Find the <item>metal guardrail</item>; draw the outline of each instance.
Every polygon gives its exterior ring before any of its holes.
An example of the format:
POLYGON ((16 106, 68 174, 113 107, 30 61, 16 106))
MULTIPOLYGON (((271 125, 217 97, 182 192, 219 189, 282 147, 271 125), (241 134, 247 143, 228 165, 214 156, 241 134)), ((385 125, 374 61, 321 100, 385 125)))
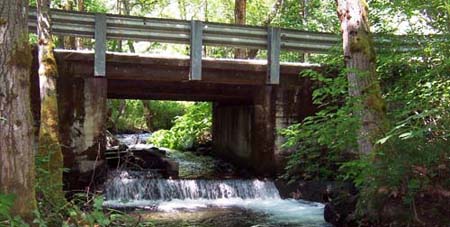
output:
MULTIPOLYGON (((191 22, 182 20, 160 19, 141 17, 125 16, 106 14, 107 32, 108 39, 115 39, 143 41, 152 41, 172 43, 190 44, 191 22)), ((218 46, 224 46, 257 49, 267 49, 268 42, 267 40, 268 32, 266 27, 248 26, 243 26, 231 24, 222 24, 218 23, 202 22, 203 42, 205 45, 218 46)), ((326 52, 340 40, 339 36, 329 33, 309 32, 287 29, 280 29, 280 46, 281 50, 287 50, 320 53, 326 52)), ((94 38, 95 20, 95 14, 70 11, 51 10, 52 25, 53 33, 57 35, 65 35, 94 38)), ((36 9, 30 9, 29 16, 29 29, 36 29, 36 9)))
MULTIPOLYGON (((127 16, 69 11, 51 10, 50 14, 52 21, 52 31, 56 35, 86 37, 95 39, 95 76, 105 76, 105 63, 106 39, 132 40, 139 41, 154 41, 158 42, 187 44, 191 46, 191 67, 189 79, 194 80, 201 80, 201 69, 202 45, 221 46, 268 50, 268 69, 267 84, 279 84, 279 56, 281 50, 298 51, 309 53, 325 53, 340 43, 342 39, 337 35, 329 33, 311 32, 270 27, 246 26, 195 21, 190 21, 127 16)), ((384 48, 391 48, 389 44, 400 40, 401 45, 397 50, 401 52, 419 50, 421 41, 409 40, 404 37, 388 37, 375 35, 375 44, 381 52, 384 48)), ((36 31, 37 23, 36 9, 30 8, 28 22, 29 29, 36 31)), ((429 41, 426 37, 423 41, 429 41)))
MULTIPOLYGON (((50 14, 52 21, 52 30, 55 35, 72 36, 91 38, 95 39, 95 76, 105 76, 105 63, 106 39, 132 40, 139 41, 155 41, 159 42, 189 44, 191 48, 191 67, 189 79, 194 80, 201 80, 201 59, 202 45, 221 46, 268 50, 268 69, 267 84, 279 84, 279 70, 280 66, 279 59, 280 50, 300 51, 314 53, 324 53, 334 46, 339 42, 339 36, 325 33, 308 32, 270 27, 244 26, 196 21, 190 21, 114 15, 110 14, 99 14, 71 11, 51 10, 50 14)), ((31 8, 29 12, 28 23, 29 30, 36 30, 37 24, 37 16, 36 9, 31 8)))

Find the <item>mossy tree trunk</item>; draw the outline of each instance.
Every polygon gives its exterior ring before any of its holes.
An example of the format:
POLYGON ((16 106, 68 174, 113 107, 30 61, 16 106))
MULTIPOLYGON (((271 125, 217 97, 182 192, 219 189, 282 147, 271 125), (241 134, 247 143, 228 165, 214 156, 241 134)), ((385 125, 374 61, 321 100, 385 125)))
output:
POLYGON ((49 14, 49 10, 50 0, 37 0, 38 37, 39 49, 38 55, 39 61, 39 74, 41 101, 41 116, 39 136, 39 156, 48 160, 39 167, 46 171, 38 171, 40 185, 42 190, 43 196, 57 208, 64 204, 65 200, 62 188, 63 158, 60 144, 59 127, 58 107, 56 86, 58 74, 56 62, 53 51, 53 43, 51 31, 51 23, 49 14))
POLYGON ((33 211, 36 207, 36 203, 34 189, 35 167, 34 156, 35 152, 33 134, 33 124, 30 97, 30 86, 29 77, 32 58, 28 40, 28 30, 27 26, 28 4, 28 0, 1 0, 0 3, 0 193, 12 193, 16 195, 15 203, 12 209, 12 214, 20 216, 30 223, 33 219, 33 211))
POLYGON ((365 0, 336 0, 338 17, 341 23, 341 28, 343 40, 344 59, 346 66, 349 91, 350 96, 354 97, 357 102, 357 107, 356 114, 361 120, 361 125, 358 135, 358 149, 361 154, 366 154, 371 152, 376 138, 382 131, 384 127, 385 107, 375 69, 376 58, 368 21, 368 6, 365 0))

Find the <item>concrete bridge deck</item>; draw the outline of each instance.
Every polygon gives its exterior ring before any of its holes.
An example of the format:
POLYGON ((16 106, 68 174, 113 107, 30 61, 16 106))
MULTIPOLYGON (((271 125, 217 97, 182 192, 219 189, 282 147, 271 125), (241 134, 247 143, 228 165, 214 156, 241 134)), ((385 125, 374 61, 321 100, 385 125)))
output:
MULTIPOLYGON (((188 57, 184 58, 162 57, 163 56, 108 53, 106 57, 107 91, 108 98, 127 99, 151 99, 197 101, 224 101, 251 102, 257 88, 266 85, 267 73, 266 61, 262 60, 209 59, 202 59, 202 80, 189 80, 190 61, 188 57)), ((56 50, 55 55, 60 66, 60 71, 75 78, 94 78, 94 53, 62 50, 56 50)), ((282 63, 280 67, 280 80, 279 87, 289 88, 297 87, 303 83, 304 79, 299 76, 300 71, 310 69, 319 70, 320 66, 312 64, 290 63, 282 63)))

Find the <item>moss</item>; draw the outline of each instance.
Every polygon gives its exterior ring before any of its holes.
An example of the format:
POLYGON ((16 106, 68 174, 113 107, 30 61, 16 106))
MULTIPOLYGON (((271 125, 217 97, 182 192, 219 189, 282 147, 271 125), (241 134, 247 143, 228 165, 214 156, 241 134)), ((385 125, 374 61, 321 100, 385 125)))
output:
MULTIPOLYGON (((47 199, 55 204, 55 208, 59 208, 65 204, 64 192, 62 190, 62 182, 63 158, 59 140, 58 115, 57 95, 55 90, 52 88, 43 87, 47 90, 46 95, 43 99, 41 105, 41 123, 39 135, 39 156, 48 158, 46 162, 43 163, 38 167, 46 171, 44 172, 40 171, 39 180, 45 180, 48 182, 41 182, 39 189, 43 192, 42 193, 47 199)), ((47 71, 48 67, 56 67, 56 63, 52 60, 53 58, 52 52, 50 52, 43 57, 48 64, 44 63, 47 71), (48 58, 44 57, 49 56, 48 58)), ((50 75, 46 70, 46 76, 54 76, 57 74, 50 75)))
POLYGON ((23 35, 15 42, 12 55, 11 60, 8 64, 15 65, 21 67, 27 68, 27 69, 31 68, 32 60, 33 58, 31 52, 31 48, 28 41, 28 37, 27 35, 23 35))
POLYGON ((3 18, 0 17, 0 26, 6 25, 7 24, 7 20, 3 18))
POLYGON ((386 111, 386 107, 385 103, 381 97, 377 95, 373 94, 369 94, 367 98, 366 99, 366 105, 371 109, 375 111, 380 114, 384 114, 386 111))
POLYGON ((45 66, 45 75, 49 77, 56 77, 58 76, 57 65, 56 60, 53 53, 53 43, 51 42, 46 45, 48 46, 43 48, 47 48, 47 50, 44 54, 43 59, 42 57, 42 62, 45 66))
POLYGON ((371 62, 375 62, 376 58, 373 43, 370 34, 364 31, 359 31, 357 35, 350 40, 350 50, 352 53, 357 52, 361 52, 368 56, 371 62))
POLYGON ((56 63, 56 61, 52 53, 47 53, 47 54, 43 56, 43 58, 42 62, 45 66, 46 76, 51 77, 57 77, 58 73, 56 63))

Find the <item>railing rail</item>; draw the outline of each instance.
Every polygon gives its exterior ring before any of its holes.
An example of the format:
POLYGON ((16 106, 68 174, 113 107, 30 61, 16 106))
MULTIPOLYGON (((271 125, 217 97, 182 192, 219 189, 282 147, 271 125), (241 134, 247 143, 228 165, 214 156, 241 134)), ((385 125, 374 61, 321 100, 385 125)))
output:
MULTIPOLYGON (((107 14, 107 35, 108 39, 127 39, 139 41, 152 41, 172 43, 190 44, 190 21, 127 16, 123 16, 107 14)), ((203 22, 203 42, 205 45, 218 46, 241 47, 253 49, 267 49, 267 40, 268 33, 266 27, 248 26, 203 22)), ((329 33, 308 32, 288 29, 281 29, 280 34, 281 50, 287 50, 320 53, 326 52, 340 40, 339 36, 329 33)), ((51 10, 52 26, 54 34, 59 35, 67 35, 94 38, 95 18, 95 14, 91 13, 55 10, 51 10)), ((30 9, 29 16, 29 29, 36 29, 36 9, 30 9)))
MULTIPOLYGON (((92 38, 96 40, 95 51, 96 56, 95 69, 95 76, 105 76, 105 63, 106 39, 132 40, 139 41, 152 41, 168 43, 177 43, 191 45, 191 67, 189 79, 194 80, 201 80, 201 45, 236 47, 254 49, 268 49, 268 69, 267 84, 279 84, 279 55, 281 50, 298 51, 309 53, 325 53, 340 43, 341 38, 337 34, 304 31, 266 27, 249 26, 193 21, 139 17, 69 11, 51 10, 50 14, 52 21, 52 30, 55 35, 74 36, 92 38)), ((401 40, 402 44, 397 50, 403 52, 421 49, 416 41, 410 41, 395 37, 375 36, 375 45, 384 48, 392 41, 401 40)), ((37 24, 36 9, 31 8, 29 12, 28 25, 30 30, 36 30, 37 24)))

